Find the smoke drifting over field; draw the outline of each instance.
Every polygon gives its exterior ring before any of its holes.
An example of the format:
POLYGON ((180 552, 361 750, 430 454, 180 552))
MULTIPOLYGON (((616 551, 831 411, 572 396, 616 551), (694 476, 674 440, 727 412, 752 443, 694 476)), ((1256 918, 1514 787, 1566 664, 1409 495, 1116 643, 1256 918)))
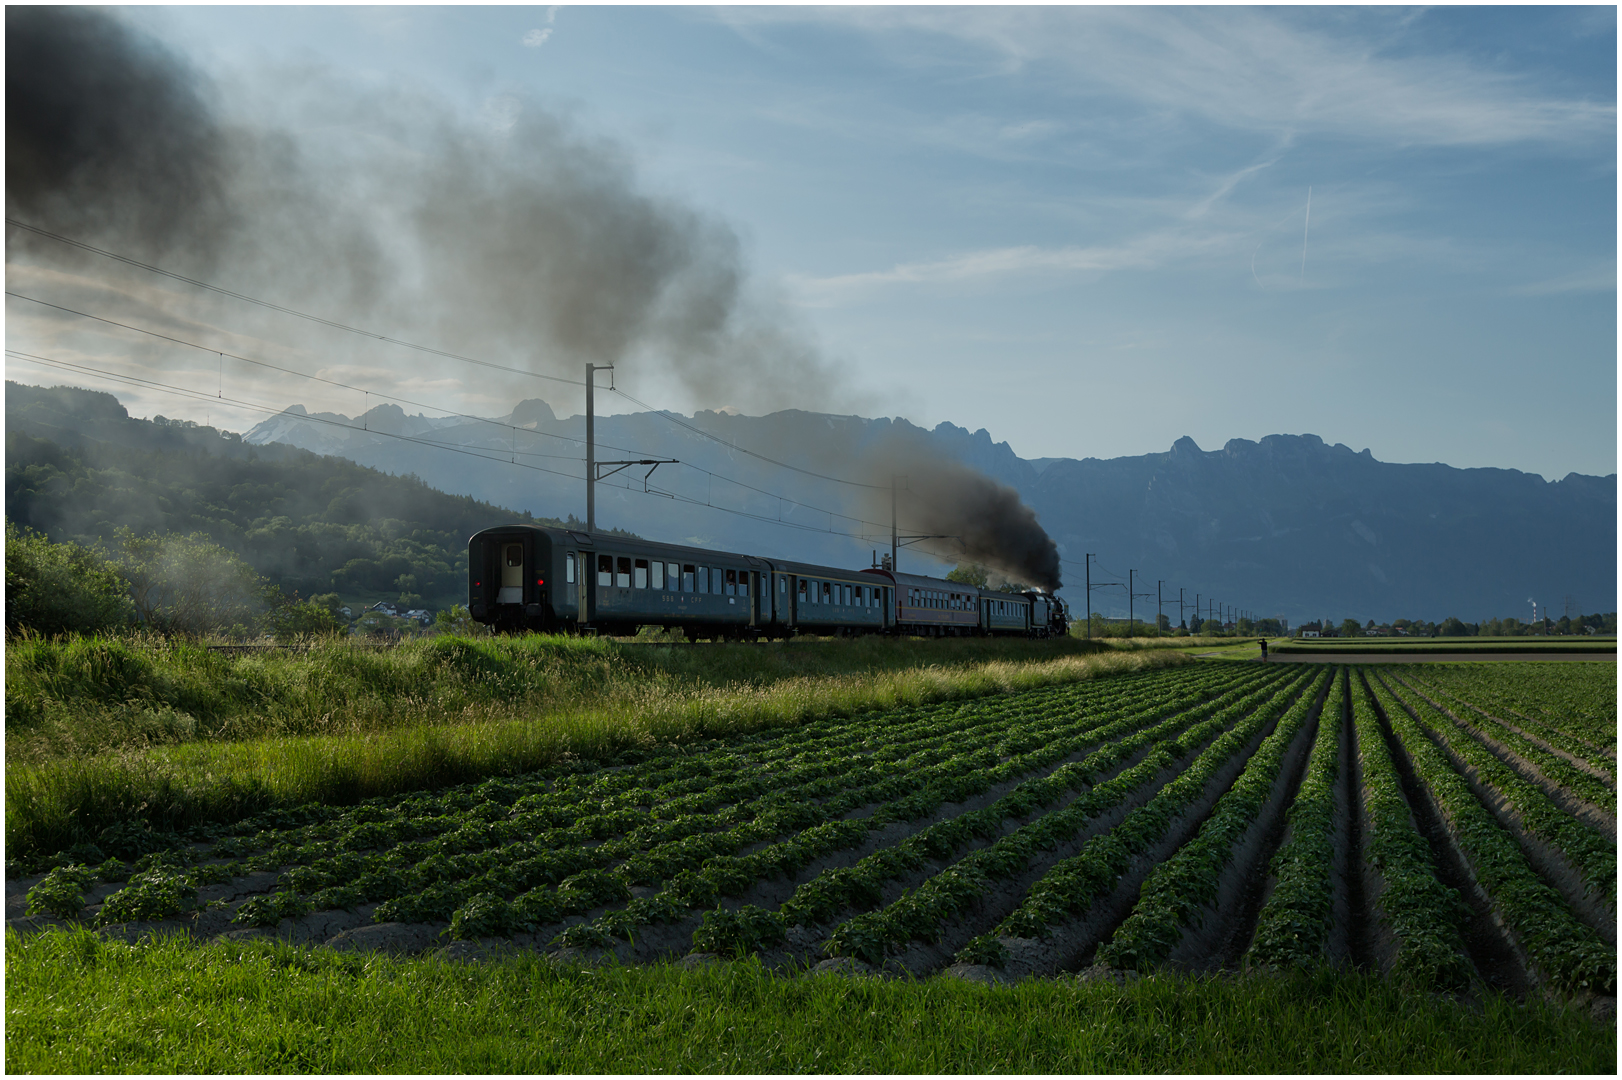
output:
MULTIPOLYGON (((416 90, 361 88, 319 69, 285 76, 270 94, 282 123, 246 123, 216 104, 227 96, 203 75, 112 13, 87 8, 7 8, 7 213, 33 225, 335 320, 535 372, 580 379, 582 363, 615 364, 624 382, 663 385, 698 404, 761 413, 784 407, 827 409, 848 402, 847 382, 788 311, 764 299, 749 275, 738 236, 724 222, 640 187, 629 153, 530 101, 497 100, 477 122, 416 90)), ((246 335, 316 357, 341 356, 352 368, 477 389, 469 370, 425 372, 421 359, 205 295, 153 291, 157 280, 19 229, 7 228, 7 264, 68 270, 74 298, 101 291, 96 312, 140 310, 148 321, 169 317, 193 334, 246 335)), ((918 458, 908 463, 916 530, 962 535, 970 557, 1034 583, 1057 584, 1057 558, 1050 541, 1012 491, 962 466, 918 458)), ((196 357, 121 340, 126 355, 184 372, 196 357)), ((840 472, 856 475, 862 464, 847 460, 840 472)))

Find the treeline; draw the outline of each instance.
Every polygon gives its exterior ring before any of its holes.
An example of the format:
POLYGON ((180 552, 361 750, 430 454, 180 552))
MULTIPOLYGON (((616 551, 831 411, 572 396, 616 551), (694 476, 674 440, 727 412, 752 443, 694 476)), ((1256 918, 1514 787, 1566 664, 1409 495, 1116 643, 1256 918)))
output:
POLYGON ((1512 617, 1486 619, 1476 623, 1465 622, 1455 617, 1448 617, 1439 623, 1422 620, 1397 619, 1387 624, 1378 624, 1373 619, 1363 623, 1347 618, 1336 624, 1331 620, 1303 624, 1294 630, 1297 635, 1314 632, 1331 637, 1409 636, 1416 637, 1491 637, 1616 635, 1618 614, 1614 611, 1528 622, 1512 617))
POLYGON ((113 395, 68 387, 41 388, 6 382, 7 444, 5 483, 7 519, 58 541, 71 541, 87 547, 109 544, 121 527, 139 536, 198 535, 235 554, 288 596, 334 593, 441 607, 466 599, 466 538, 478 530, 500 523, 523 522, 580 527, 576 521, 540 518, 432 489, 415 476, 392 476, 336 458, 281 445, 257 447, 242 443, 239 435, 184 421, 132 419, 113 395))

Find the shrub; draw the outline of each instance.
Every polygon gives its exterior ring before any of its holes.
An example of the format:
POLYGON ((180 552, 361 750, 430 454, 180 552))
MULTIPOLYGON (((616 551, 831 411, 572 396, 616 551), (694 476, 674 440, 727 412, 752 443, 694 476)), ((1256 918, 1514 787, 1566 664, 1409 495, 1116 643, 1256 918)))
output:
POLYGON ((8 633, 27 630, 46 635, 105 632, 129 624, 135 611, 127 593, 127 583, 119 570, 94 551, 72 543, 55 544, 42 535, 8 520, 5 526, 5 555, 6 569, 5 620, 8 633))

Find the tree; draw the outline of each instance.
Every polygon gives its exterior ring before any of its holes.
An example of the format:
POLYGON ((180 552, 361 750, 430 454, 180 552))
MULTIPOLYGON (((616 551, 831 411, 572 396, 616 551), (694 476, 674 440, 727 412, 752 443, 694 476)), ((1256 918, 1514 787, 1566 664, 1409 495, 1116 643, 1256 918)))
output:
POLYGON ((25 628, 41 634, 94 633, 128 625, 134 612, 123 576, 98 553, 74 543, 52 543, 47 537, 7 520, 5 526, 5 620, 8 634, 25 628))
POLYGON ((198 634, 222 630, 243 632, 256 623, 267 606, 263 580, 247 563, 230 551, 208 540, 205 534, 136 536, 127 526, 117 530, 113 558, 128 580, 138 620, 162 631, 198 634))
POLYGON ((1213 617, 1204 621, 1200 626, 1199 633, 1204 636, 1222 636, 1224 633, 1224 629, 1221 623, 1213 617))
POLYGON ((985 566, 973 562, 960 564, 946 575, 946 580, 962 584, 972 585, 981 588, 986 587, 989 580, 989 571, 985 566))
POLYGON ((1471 632, 1468 626, 1456 617, 1448 616, 1440 625, 1438 629, 1439 636, 1448 637, 1459 637, 1470 636, 1471 632))
POLYGON ((336 593, 301 601, 296 592, 290 600, 282 597, 278 587, 272 586, 263 591, 270 609, 265 614, 265 622, 277 641, 285 643, 303 638, 336 636, 345 632, 349 624, 325 600, 337 601, 336 593))
POLYGON ((1340 625, 1341 635, 1349 638, 1362 636, 1362 629, 1355 619, 1347 618, 1340 625))

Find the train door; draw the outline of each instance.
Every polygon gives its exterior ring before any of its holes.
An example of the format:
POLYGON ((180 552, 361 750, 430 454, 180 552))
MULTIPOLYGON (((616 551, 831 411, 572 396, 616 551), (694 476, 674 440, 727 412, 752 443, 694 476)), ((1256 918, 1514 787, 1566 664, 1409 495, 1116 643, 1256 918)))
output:
POLYGON ((497 598, 497 604, 523 604, 525 559, 523 542, 513 541, 501 544, 501 569, 500 588, 497 598))

